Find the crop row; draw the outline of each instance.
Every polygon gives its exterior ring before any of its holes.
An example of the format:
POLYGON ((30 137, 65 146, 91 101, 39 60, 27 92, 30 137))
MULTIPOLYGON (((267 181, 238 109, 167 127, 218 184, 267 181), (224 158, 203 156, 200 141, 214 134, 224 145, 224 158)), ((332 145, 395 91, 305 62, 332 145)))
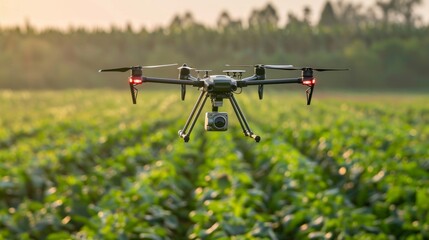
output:
MULTIPOLYGON (((170 120, 160 120, 158 115, 163 113, 168 117, 167 109, 161 106, 170 102, 173 98, 166 98, 162 103, 155 99, 144 105, 150 109, 156 108, 157 112, 145 112, 144 118, 147 122, 135 121, 143 117, 130 108, 125 109, 113 101, 118 109, 112 111, 105 107, 100 108, 97 104, 103 104, 101 100, 80 99, 82 94, 76 93, 81 96, 68 96, 67 101, 76 101, 67 116, 60 117, 56 114, 62 110, 56 110, 51 113, 53 106, 45 102, 51 94, 34 94, 38 103, 33 105, 29 100, 27 107, 35 107, 31 111, 16 109, 16 119, 3 119, 2 124, 6 126, 2 131, 9 130, 1 136, 3 145, 0 151, 1 175, 0 195, 2 235, 7 238, 14 236, 18 238, 42 238, 52 233, 61 234, 65 232, 75 232, 87 224, 101 198, 115 189, 121 189, 124 180, 136 176, 137 166, 152 162, 167 144, 165 135, 170 133, 169 140, 174 138, 171 133, 159 131, 177 118, 173 115, 170 120), (124 152, 133 152, 133 146, 139 146, 139 151, 133 154, 140 156, 135 158, 121 158, 124 152), (151 131, 155 132, 148 138, 142 136, 151 131)), ((22 101, 28 101, 24 93, 22 101)), ((131 178, 127 181, 134 182, 131 178)), ((113 103, 107 101, 107 105, 113 103)))
POLYGON ((425 202, 428 197, 429 170, 427 165, 429 144, 429 108, 413 104, 423 99, 407 97, 392 106, 389 97, 362 102, 352 97, 339 102, 337 98, 324 98, 310 107, 294 95, 288 98, 288 104, 280 104, 284 99, 283 95, 274 93, 259 103, 256 95, 237 97, 254 131, 263 137, 259 145, 243 135, 230 107, 223 109, 230 113, 230 131, 221 133, 204 132, 200 118, 188 144, 177 137, 177 130, 181 127, 196 96, 191 94, 186 103, 179 103, 176 95, 169 91, 144 93, 137 106, 131 105, 126 92, 98 91, 85 92, 75 91, 57 93, 49 92, 0 92, 1 108, 13 114, 2 116, 0 125, 0 239, 172 239, 182 238, 199 239, 237 238, 242 239, 300 239, 393 238, 425 239, 429 230, 429 210, 425 202))
MULTIPOLYGON (((394 103, 381 99, 360 103, 353 101, 330 101, 326 104, 313 106, 310 111, 301 111, 293 105, 290 112, 295 112, 294 117, 289 118, 279 115, 275 122, 283 122, 279 127, 261 123, 267 132, 277 132, 276 137, 285 140, 323 169, 326 182, 331 182, 331 189, 346 202, 333 212, 339 214, 347 213, 346 217, 334 216, 340 223, 334 232, 339 235, 361 235, 368 234, 374 238, 384 236, 428 238, 429 228, 429 213, 425 199, 429 196, 429 169, 427 164, 429 157, 429 129, 427 124, 429 120, 429 108, 424 105, 410 103, 408 99, 400 101, 400 96, 394 103)), ((322 229, 325 234, 330 228, 325 224, 322 229)), ((422 101, 417 98, 415 102, 422 101)))

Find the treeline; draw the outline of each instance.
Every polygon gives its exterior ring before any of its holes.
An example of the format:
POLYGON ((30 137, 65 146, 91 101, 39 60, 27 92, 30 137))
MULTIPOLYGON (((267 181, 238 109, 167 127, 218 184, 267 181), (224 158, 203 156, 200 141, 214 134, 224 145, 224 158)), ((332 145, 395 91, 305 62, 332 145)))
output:
MULTIPOLYGON (((317 23, 311 23, 310 18, 313 13, 310 7, 303 8, 303 14, 288 13, 287 25, 279 25, 279 13, 273 5, 269 4, 260 9, 254 9, 247 21, 235 19, 227 12, 221 12, 216 27, 208 27, 196 21, 190 13, 175 16, 169 25, 150 30, 144 28, 136 29, 130 24, 122 28, 113 25, 110 29, 90 29, 71 27, 66 31, 51 29, 36 30, 30 23, 20 27, 0 28, 0 88, 21 89, 52 89, 98 87, 121 87, 126 79, 126 74, 101 74, 96 71, 101 68, 169 63, 186 63, 198 68, 213 69, 215 73, 224 69, 224 64, 292 64, 297 66, 348 67, 351 71, 343 73, 322 73, 323 87, 333 87, 351 89, 429 89, 429 79, 425 73, 429 60, 429 26, 415 14, 415 9, 422 3, 418 0, 389 0, 376 2, 371 8, 365 9, 361 5, 342 1, 335 2, 327 1, 317 23)), ((148 70, 147 75, 155 75, 165 77, 174 77, 178 74, 173 67, 160 70, 148 70)), ((298 75, 299 73, 269 71, 269 77, 298 75)), ((248 69, 250 75, 253 69, 248 69)))

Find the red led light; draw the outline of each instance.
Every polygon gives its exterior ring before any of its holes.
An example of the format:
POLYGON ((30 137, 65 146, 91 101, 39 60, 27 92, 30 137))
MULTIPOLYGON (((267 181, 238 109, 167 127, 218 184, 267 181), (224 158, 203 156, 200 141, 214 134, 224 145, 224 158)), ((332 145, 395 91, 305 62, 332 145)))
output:
POLYGON ((141 76, 133 76, 129 77, 129 83, 131 83, 135 85, 142 84, 143 80, 141 76))
POLYGON ((302 84, 304 85, 311 86, 315 85, 316 81, 316 80, 314 77, 313 79, 307 80, 303 80, 302 84))

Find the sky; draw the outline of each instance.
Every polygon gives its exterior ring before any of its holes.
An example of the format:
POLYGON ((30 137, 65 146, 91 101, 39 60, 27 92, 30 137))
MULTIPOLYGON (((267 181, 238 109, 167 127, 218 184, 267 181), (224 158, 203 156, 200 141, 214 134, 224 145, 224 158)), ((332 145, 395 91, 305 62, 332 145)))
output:
MULTIPOLYGON (((326 0, 245 0, 183 0, 179 1, 175 0, 0 0, 0 27, 22 25, 28 20, 34 26, 39 29, 50 27, 66 29, 70 26, 83 26, 89 28, 108 28, 113 24, 120 27, 130 23, 136 28, 145 27, 151 30, 155 27, 168 25, 176 14, 182 14, 188 11, 192 12, 195 19, 199 22, 209 25, 214 26, 218 17, 223 10, 228 11, 233 19, 247 19, 253 9, 263 7, 269 2, 275 6, 280 17, 280 24, 285 24, 287 13, 292 12, 301 17, 304 6, 309 6, 312 10, 312 20, 317 22, 322 7, 326 0)), ((429 0, 424 0, 418 12, 423 17, 425 22, 429 22, 429 16, 422 14, 429 12, 429 0)), ((348 2, 361 3, 366 7, 372 6, 376 0, 344 0, 348 2)))

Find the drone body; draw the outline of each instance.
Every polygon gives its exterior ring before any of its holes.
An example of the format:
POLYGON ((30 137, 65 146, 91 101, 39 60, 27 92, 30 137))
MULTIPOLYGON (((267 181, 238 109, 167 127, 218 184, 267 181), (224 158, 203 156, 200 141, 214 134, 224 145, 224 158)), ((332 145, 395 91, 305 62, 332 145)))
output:
MULTIPOLYGON (((198 77, 192 76, 191 73, 192 68, 184 64, 179 69, 179 79, 161 78, 149 77, 143 76, 143 69, 173 66, 178 64, 166 64, 168 65, 144 66, 129 67, 99 70, 99 72, 125 72, 131 70, 131 75, 129 78, 129 84, 133 103, 136 104, 137 94, 138 91, 136 86, 147 82, 151 82, 167 84, 175 84, 181 86, 181 99, 184 100, 186 95, 186 86, 190 86, 197 87, 201 92, 183 128, 178 131, 179 136, 187 143, 190 139, 190 135, 200 114, 208 99, 211 99, 212 112, 207 112, 205 119, 205 131, 226 131, 228 128, 228 114, 224 112, 219 112, 219 107, 222 107, 225 99, 229 100, 239 121, 243 131, 244 135, 253 138, 257 143, 261 140, 260 136, 253 133, 249 126, 245 117, 234 96, 237 90, 249 86, 258 86, 258 91, 259 99, 263 99, 263 89, 264 85, 297 83, 308 87, 306 91, 307 99, 307 105, 310 105, 313 91, 316 81, 313 75, 313 71, 341 71, 349 69, 323 69, 304 67, 306 68, 296 68, 291 65, 254 65, 254 75, 241 79, 245 70, 225 70, 226 75, 209 75, 210 70, 196 70, 198 77), (301 77, 294 78, 272 79, 265 79, 265 69, 290 70, 302 70, 301 77), (199 76, 200 72, 205 73, 201 79, 199 76)), ((250 65, 237 65, 237 67, 247 67, 250 65)))

